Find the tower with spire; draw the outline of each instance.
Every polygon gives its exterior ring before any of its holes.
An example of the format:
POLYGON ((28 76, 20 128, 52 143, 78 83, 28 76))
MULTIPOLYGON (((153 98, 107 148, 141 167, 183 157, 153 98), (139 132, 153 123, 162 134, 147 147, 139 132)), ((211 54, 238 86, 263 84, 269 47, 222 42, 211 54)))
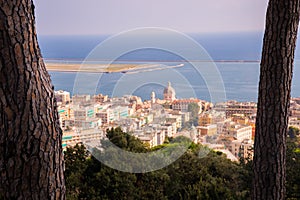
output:
POLYGON ((155 93, 156 92, 152 91, 151 96, 151 102, 153 105, 156 101, 155 93))

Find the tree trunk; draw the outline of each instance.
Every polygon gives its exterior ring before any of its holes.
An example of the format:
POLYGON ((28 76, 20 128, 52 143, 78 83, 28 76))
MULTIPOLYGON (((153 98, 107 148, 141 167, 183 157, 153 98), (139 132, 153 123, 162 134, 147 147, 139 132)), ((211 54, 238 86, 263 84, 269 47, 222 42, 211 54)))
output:
POLYGON ((264 38, 260 74, 258 105, 256 124, 255 146, 254 165, 253 199, 259 199, 263 200, 272 199, 284 199, 285 193, 286 161, 286 140, 288 124, 288 120, 292 78, 296 41, 299 21, 300 7, 300 0, 270 0, 267 11, 266 20, 266 28, 264 38))
POLYGON ((59 122, 53 88, 51 84, 50 77, 47 72, 41 55, 37 40, 35 27, 34 6, 32 0, 0 0, 0 171, 1 175, 0 184, 1 192, 5 199, 65 199, 65 189, 63 171, 63 158, 61 142, 62 136, 62 132, 59 126, 59 122))

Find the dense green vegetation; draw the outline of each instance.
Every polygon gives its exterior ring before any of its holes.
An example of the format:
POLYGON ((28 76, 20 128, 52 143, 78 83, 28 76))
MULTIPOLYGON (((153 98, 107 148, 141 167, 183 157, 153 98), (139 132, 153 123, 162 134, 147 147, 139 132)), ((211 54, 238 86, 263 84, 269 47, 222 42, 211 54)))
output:
MULTIPOLYGON (((89 156, 83 145, 77 145, 72 148, 68 148, 65 154, 66 169, 65 173, 66 177, 67 199, 163 199, 250 199, 250 193, 252 174, 251 161, 246 162, 242 160, 240 164, 231 162, 221 152, 213 152, 202 146, 197 144, 191 143, 189 149, 182 157, 172 164, 163 169, 152 172, 135 174, 122 172, 107 167, 92 156, 89 156)), ((287 165, 288 171, 287 191, 288 197, 296 199, 300 198, 299 190, 300 180, 300 174, 297 169, 300 169, 300 160, 299 143, 297 136, 299 129, 290 130, 290 135, 288 143, 288 161, 287 165)), ((110 140, 118 146, 129 151, 140 152, 154 151, 175 142, 182 142, 182 139, 170 139, 170 143, 166 143, 161 146, 149 149, 137 139, 123 132, 119 128, 108 130, 107 135, 110 140)))
POLYGON ((296 128, 292 127, 289 130, 287 140, 287 164, 286 168, 287 174, 287 181, 286 185, 287 195, 290 199, 300 199, 300 137, 299 139, 300 134, 300 130, 296 128))

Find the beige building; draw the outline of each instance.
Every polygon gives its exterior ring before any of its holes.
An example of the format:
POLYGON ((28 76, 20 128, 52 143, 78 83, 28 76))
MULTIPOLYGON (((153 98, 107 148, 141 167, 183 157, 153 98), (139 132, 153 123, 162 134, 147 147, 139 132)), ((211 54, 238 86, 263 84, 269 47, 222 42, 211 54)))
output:
POLYGON ((241 145, 240 150, 240 155, 239 155, 241 158, 253 160, 254 152, 254 141, 252 140, 244 140, 241 145))
POLYGON ((151 136, 139 136, 138 139, 145 144, 151 148, 155 146, 157 146, 156 138, 155 138, 151 136))
POLYGON ((242 140, 249 139, 249 141, 252 137, 252 126, 236 124, 230 124, 226 126, 225 127, 225 132, 223 133, 224 135, 233 137, 240 141, 244 141, 242 140))
POLYGON ((166 125, 164 126, 163 127, 162 125, 161 130, 165 132, 165 136, 168 137, 173 137, 173 129, 172 125, 166 125))
POLYGON ((112 110, 111 109, 108 109, 104 110, 100 112, 96 113, 96 117, 101 119, 102 120, 102 124, 105 125, 106 125, 112 122, 113 120, 114 122, 114 114, 112 110))
POLYGON ((203 126, 197 126, 197 130, 199 134, 199 136, 211 136, 217 134, 217 125, 213 124, 209 125, 203 126))
POLYGON ((230 144, 229 149, 236 158, 241 158, 248 159, 252 160, 253 158, 254 150, 253 152, 254 142, 251 140, 245 140, 241 141, 237 140, 233 140, 231 143, 231 146, 230 144))
POLYGON ((289 126, 294 126, 292 127, 300 128, 300 122, 299 118, 295 117, 289 117, 289 126))
POLYGON ((76 107, 78 108, 73 108, 74 116, 75 119, 78 120, 85 120, 90 118, 94 118, 95 116, 95 111, 94 107, 76 107))
POLYGON ((70 93, 66 91, 60 90, 59 91, 55 91, 55 97, 58 104, 61 103, 62 105, 66 105, 66 104, 70 103, 70 93))
POLYGON ((174 100, 172 103, 172 109, 175 110, 183 112, 188 112, 188 106, 193 103, 197 104, 198 105, 200 109, 199 110, 199 114, 202 110, 202 105, 199 99, 180 99, 178 100, 174 100))
POLYGON ((140 135, 137 135, 137 138, 141 140, 142 142, 146 144, 151 148, 155 146, 157 146, 163 144, 165 140, 165 133, 162 131, 153 131, 155 132, 151 132, 140 135))
POLYGON ((230 117, 235 114, 242 114, 245 116, 250 116, 256 113, 257 111, 257 104, 253 102, 241 102, 233 101, 229 101, 224 104, 219 104, 213 108, 217 111, 222 111, 226 113, 226 117, 230 117))
POLYGON ((300 108, 299 110, 297 109, 292 109, 290 110, 290 114, 293 118, 294 117, 300 118, 300 108))
POLYGON ((94 102, 101 103, 107 102, 108 100, 108 95, 97 94, 99 95, 95 95, 93 96, 94 102))
POLYGON ((82 104, 89 102, 90 102, 91 98, 90 95, 74 95, 72 98, 72 100, 73 104, 77 105, 82 104))
POLYGON ((249 121, 249 118, 247 117, 243 114, 233 114, 232 117, 232 121, 239 124, 247 125, 249 121))
POLYGON ((71 117, 71 111, 70 107, 58 107, 58 111, 60 123, 60 125, 62 129, 65 128, 65 121, 70 119, 71 117))
POLYGON ((198 125, 201 126, 205 126, 209 125, 213 123, 213 119, 212 115, 208 113, 203 113, 205 114, 201 114, 198 119, 198 125))
POLYGON ((166 118, 166 123, 169 124, 176 123, 176 128, 178 129, 182 128, 182 116, 180 115, 171 115, 166 118))

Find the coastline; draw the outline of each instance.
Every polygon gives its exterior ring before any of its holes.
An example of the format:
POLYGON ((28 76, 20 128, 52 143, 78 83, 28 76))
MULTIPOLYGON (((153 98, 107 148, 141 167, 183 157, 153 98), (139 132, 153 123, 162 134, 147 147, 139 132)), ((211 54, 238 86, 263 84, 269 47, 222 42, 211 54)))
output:
MULTIPOLYGON (((134 73, 138 70, 142 70, 147 71, 157 70, 165 68, 170 68, 181 67, 183 66, 185 62, 181 60, 180 65, 167 66, 163 64, 94 64, 80 63, 50 62, 45 61, 46 68, 48 71, 67 72, 79 72, 100 73, 115 73, 119 72, 126 73, 134 73)), ((205 62, 226 63, 259 63, 259 61, 255 60, 221 60, 209 61, 204 60, 200 61, 193 61, 196 62, 205 62)))
POLYGON ((86 64, 66 63, 55 63, 45 62, 46 69, 49 71, 66 72, 81 72, 100 73, 107 73, 120 72, 133 70, 145 68, 145 65, 137 64, 86 64))
POLYGON ((183 64, 174 65, 152 64, 88 64, 82 63, 84 64, 76 63, 57 63, 45 62, 46 68, 48 71, 65 72, 78 72, 99 73, 131 73, 129 74, 144 72, 156 70, 170 69, 171 68, 182 67, 185 65, 183 64))

